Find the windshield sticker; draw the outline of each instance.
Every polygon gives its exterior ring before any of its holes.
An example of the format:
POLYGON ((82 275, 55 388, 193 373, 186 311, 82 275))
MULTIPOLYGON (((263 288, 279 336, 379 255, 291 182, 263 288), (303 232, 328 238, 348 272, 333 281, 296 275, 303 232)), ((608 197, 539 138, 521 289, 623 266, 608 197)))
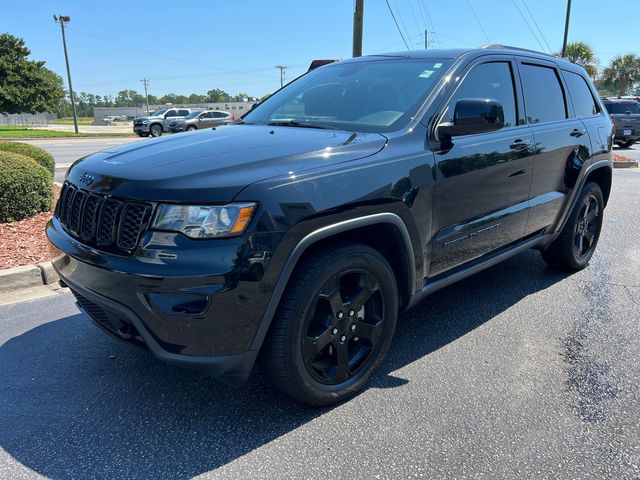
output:
POLYGON ((438 69, 442 67, 443 64, 441 63, 435 63, 433 67, 434 68, 438 69))
POLYGON ((428 78, 435 72, 432 70, 425 70, 418 76, 421 78, 428 78))

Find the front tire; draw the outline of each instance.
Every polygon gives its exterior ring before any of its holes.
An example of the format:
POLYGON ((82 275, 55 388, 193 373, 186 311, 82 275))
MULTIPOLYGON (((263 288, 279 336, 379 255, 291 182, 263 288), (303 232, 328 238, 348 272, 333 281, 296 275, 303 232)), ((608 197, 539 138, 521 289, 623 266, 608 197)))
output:
POLYGON ((595 250, 600 234, 603 220, 604 202, 602 191, 598 184, 591 182, 586 184, 580 193, 577 201, 560 235, 542 254, 544 260, 551 266, 567 270, 581 270, 587 266, 595 250))
POLYGON ((292 399, 309 405, 324 406, 343 401, 359 391, 382 361, 392 340, 398 313, 398 293, 394 274, 386 259, 377 251, 361 243, 348 243, 309 254, 296 269, 284 294, 260 355, 260 364, 268 379, 292 399))
POLYGON ((194 131, 198 129, 199 128, 194 125, 189 125, 191 126, 188 126, 186 130, 189 131, 194 131))
POLYGON ((150 127, 150 135, 153 137, 158 137, 162 135, 163 131, 163 130, 162 126, 158 124, 155 124, 150 127))

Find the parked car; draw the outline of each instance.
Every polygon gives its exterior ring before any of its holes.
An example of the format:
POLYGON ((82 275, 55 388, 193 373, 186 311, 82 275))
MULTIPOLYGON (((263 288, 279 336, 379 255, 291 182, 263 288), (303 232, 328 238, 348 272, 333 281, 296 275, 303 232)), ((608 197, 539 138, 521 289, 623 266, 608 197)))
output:
POLYGON ((292 398, 311 405, 327 405, 347 399, 361 390, 390 348, 398 315, 435 291, 526 250, 537 249, 549 265, 570 271, 586 268, 596 248, 611 187, 613 130, 609 117, 585 70, 574 64, 545 54, 494 45, 483 49, 414 51, 344 60, 315 69, 273 94, 237 124, 142 145, 130 144, 85 157, 70 168, 46 236, 65 254, 52 262, 64 283, 72 290, 79 304, 107 334, 148 349, 164 362, 201 370, 230 385, 243 384, 257 359, 269 380, 292 398))
POLYGON ((195 111, 181 119, 180 118, 170 121, 168 125, 168 130, 173 133, 185 131, 191 131, 206 128, 210 128, 223 125, 227 125, 236 120, 235 116, 231 113, 226 111, 217 111, 209 110, 207 111, 195 111))
POLYGON ((189 108, 166 108, 154 112, 148 116, 138 117, 133 120, 133 132, 142 137, 146 137, 150 135, 153 137, 161 136, 167 130, 168 124, 170 121, 185 117, 193 111, 189 108))
POLYGON ((603 102, 613 121, 615 126, 615 143, 625 148, 630 148, 634 143, 640 139, 640 103, 633 99, 613 98, 605 98, 603 102))

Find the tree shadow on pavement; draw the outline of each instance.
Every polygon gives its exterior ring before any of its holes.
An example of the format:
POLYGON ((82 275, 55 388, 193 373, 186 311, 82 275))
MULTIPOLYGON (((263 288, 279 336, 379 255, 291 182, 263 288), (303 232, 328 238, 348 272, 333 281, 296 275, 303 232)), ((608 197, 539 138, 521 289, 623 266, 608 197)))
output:
MULTIPOLYGON (((201 374, 162 364, 148 353, 115 341, 98 331, 82 313, 38 326, 0 346, 0 448, 29 469, 53 479, 91 478, 98 479, 129 478, 190 478, 224 465, 332 410, 313 409, 291 402, 265 384, 260 374, 256 373, 245 388, 235 389, 219 384, 201 374)), ((537 253, 526 252, 504 263, 436 293, 400 318, 395 339, 386 360, 368 385, 377 388, 391 388, 407 382, 392 376, 392 372, 446 345, 493 318, 522 299, 563 279, 564 275, 545 268, 537 253)))

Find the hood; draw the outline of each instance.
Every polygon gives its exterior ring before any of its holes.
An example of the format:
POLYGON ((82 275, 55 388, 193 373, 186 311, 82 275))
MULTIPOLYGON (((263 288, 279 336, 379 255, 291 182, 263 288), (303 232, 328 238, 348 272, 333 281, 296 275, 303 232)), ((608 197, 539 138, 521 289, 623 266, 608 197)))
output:
POLYGON ((138 120, 164 120, 164 117, 162 116, 142 116, 138 117, 135 117, 133 120, 134 122, 138 120))
POLYGON ((231 125, 224 127, 136 142, 90 155, 78 161, 70 168, 67 179, 74 184, 86 189, 138 200, 215 203, 230 201, 245 187, 257 181, 362 158, 374 154, 383 148, 387 138, 378 134, 362 134, 331 130, 291 127, 274 127, 263 125, 231 125))

